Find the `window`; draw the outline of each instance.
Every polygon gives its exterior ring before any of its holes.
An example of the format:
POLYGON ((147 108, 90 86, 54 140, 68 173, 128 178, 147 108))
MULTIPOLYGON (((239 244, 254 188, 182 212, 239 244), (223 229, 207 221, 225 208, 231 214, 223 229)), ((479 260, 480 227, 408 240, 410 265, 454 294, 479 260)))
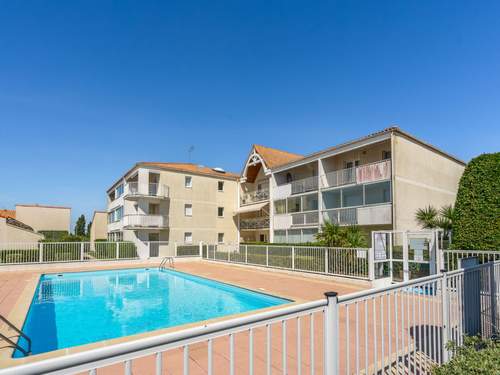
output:
POLYGON ((218 217, 224 217, 224 207, 218 207, 218 217))
POLYGON ((360 206, 363 205, 363 186, 353 186, 355 187, 351 187, 343 189, 342 190, 342 207, 360 206))
POLYGON ((365 185, 365 204, 374 204, 390 202, 391 201, 390 184, 389 180, 384 182, 365 185))
POLYGON ((330 209, 337 208, 341 207, 341 190, 331 190, 333 191, 328 191, 323 193, 323 203, 324 209, 330 209))
POLYGON ((301 197, 290 197, 292 198, 288 198, 288 213, 293 213, 302 211, 301 210, 301 197))
POLYGON ((386 150, 382 151, 382 159, 384 160, 391 159, 391 151, 384 151, 386 150))
POLYGON ((302 196, 302 211, 309 211, 318 210, 318 198, 317 193, 313 194, 302 196))
POLYGON ((190 176, 185 176, 185 187, 188 188, 192 188, 192 177, 190 176))
POLYGON ((124 188, 123 184, 121 184, 116 188, 115 197, 118 198, 123 195, 124 189, 124 188))
POLYGON ((277 214, 285 214, 286 212, 286 200, 284 199, 280 200, 278 200, 274 201, 274 213, 277 214))
POLYGON ((121 220, 123 216, 123 207, 121 206, 108 213, 108 223, 112 223, 117 222, 121 220))
POLYGON ((224 243, 224 233, 218 233, 218 243, 220 244, 224 243))
POLYGON ((287 173, 286 176, 286 181, 287 183, 291 183, 293 179, 291 173, 287 173))
POLYGON ((148 209, 149 214, 152 215, 159 215, 159 204, 154 204, 150 203, 148 209))
POLYGON ((185 232, 184 235, 184 242, 187 244, 191 244, 193 242, 192 233, 193 232, 185 232))
POLYGON ((301 230, 299 229, 297 230, 288 230, 288 238, 287 242, 292 243, 300 243, 301 241, 301 230))
POLYGON ((318 231, 316 228, 311 228, 309 229, 302 229, 302 238, 301 242, 304 243, 311 242, 315 242, 316 240, 316 235, 318 231))
POLYGON ((191 217, 192 215, 192 204, 185 204, 184 208, 185 214, 185 216, 187 216, 191 217))
POLYGON ((278 243, 286 243, 286 231, 284 230, 275 230, 274 233, 274 238, 273 242, 278 243))
POLYGON ((218 190, 219 192, 223 192, 224 190, 224 181, 218 181, 218 190))

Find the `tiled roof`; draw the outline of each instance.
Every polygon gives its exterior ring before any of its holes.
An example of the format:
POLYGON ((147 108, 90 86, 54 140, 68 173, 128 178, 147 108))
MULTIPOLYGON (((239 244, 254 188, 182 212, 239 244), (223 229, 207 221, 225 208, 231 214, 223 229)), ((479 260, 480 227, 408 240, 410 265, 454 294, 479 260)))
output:
POLYGON ((163 162, 140 162, 136 164, 139 166, 145 166, 156 167, 164 169, 198 174, 216 177, 223 178, 231 179, 235 180, 239 178, 239 175, 231 172, 223 172, 217 171, 213 168, 200 165, 192 163, 185 163, 163 162))
POLYGON ((10 218, 14 219, 16 218, 16 214, 15 210, 0 209, 0 217, 5 218, 10 218))
POLYGON ((32 204, 16 204, 16 208, 17 206, 24 207, 35 207, 46 208, 65 209, 71 209, 71 207, 63 206, 48 205, 32 204))
POLYGON ((288 152, 268 147, 260 145, 254 145, 256 152, 263 158, 265 163, 268 168, 274 168, 303 158, 303 156, 301 155, 288 152))

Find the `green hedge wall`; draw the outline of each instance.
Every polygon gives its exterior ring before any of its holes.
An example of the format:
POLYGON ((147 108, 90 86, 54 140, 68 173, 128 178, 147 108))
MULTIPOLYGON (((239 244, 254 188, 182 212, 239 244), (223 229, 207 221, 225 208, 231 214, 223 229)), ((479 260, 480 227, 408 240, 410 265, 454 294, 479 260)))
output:
POLYGON ((452 246, 456 249, 500 250, 500 153, 480 155, 469 162, 461 178, 455 205, 455 216, 453 222, 453 235, 452 246))

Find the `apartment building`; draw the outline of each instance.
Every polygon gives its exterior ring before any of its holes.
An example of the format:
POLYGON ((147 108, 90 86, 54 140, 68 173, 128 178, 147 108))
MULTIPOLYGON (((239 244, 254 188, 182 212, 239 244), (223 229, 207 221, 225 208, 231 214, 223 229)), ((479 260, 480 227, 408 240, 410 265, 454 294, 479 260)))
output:
POLYGON ((219 169, 188 163, 138 162, 107 190, 107 212, 108 218, 107 231, 109 240, 144 241, 166 241, 179 244, 197 244, 201 241, 208 243, 237 243, 237 221, 234 215, 237 207, 238 175, 219 169))
POLYGON ((305 156, 261 146, 254 145, 246 161, 240 180, 238 210, 238 225, 240 242, 261 241, 296 243, 314 241, 315 235, 326 220, 342 226, 357 225, 368 231, 377 230, 413 230, 420 229, 415 220, 415 211, 430 204, 437 207, 454 203, 459 181, 465 167, 464 162, 413 136, 396 127, 391 128, 305 156))

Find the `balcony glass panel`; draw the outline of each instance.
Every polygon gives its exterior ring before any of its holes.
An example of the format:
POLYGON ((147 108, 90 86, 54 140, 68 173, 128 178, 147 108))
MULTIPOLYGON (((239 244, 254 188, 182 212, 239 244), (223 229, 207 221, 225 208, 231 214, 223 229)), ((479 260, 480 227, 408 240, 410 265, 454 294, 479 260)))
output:
POLYGON ((390 202, 391 201, 390 188, 390 181, 384 182, 365 185, 365 204, 374 204, 390 202))
POLYGON ((284 230, 275 230, 274 233, 274 242, 277 243, 285 243, 286 241, 286 231, 284 230))
POLYGON ((346 188, 342 190, 342 206, 344 207, 359 206, 363 205, 363 186, 355 186, 347 188, 346 188))
POLYGON ((278 200, 274 201, 274 213, 277 214, 285 214, 286 212, 286 200, 284 199, 282 200, 278 200))
POLYGON ((300 243, 301 241, 301 231, 300 229, 298 230, 288 230, 288 241, 286 242, 293 243, 300 243))
POLYGON ((306 228, 302 230, 302 242, 315 242, 316 240, 316 235, 318 231, 316 228, 306 228))
POLYGON ((317 210, 318 208, 318 198, 317 194, 311 194, 302 197, 302 205, 303 211, 308 211, 317 210))
POLYGON ((341 206, 341 191, 339 190, 334 190, 332 191, 328 191, 323 193, 323 204, 325 209, 340 208, 341 206))
POLYGON ((292 198, 288 198, 288 213, 300 212, 301 210, 301 197, 290 197, 292 198))

